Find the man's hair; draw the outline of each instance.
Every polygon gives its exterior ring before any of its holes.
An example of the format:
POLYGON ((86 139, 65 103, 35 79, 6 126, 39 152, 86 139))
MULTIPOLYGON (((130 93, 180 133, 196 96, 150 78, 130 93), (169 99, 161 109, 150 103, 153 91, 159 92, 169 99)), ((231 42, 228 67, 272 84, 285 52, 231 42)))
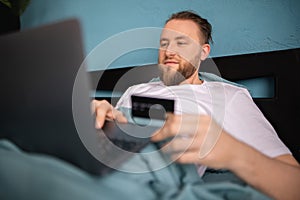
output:
POLYGON ((209 23, 207 19, 203 18, 197 14, 193 11, 182 11, 177 13, 172 14, 170 18, 166 20, 165 24, 166 24, 170 21, 175 19, 178 20, 190 20, 194 22, 198 25, 200 31, 200 35, 202 33, 201 37, 200 37, 201 39, 203 35, 206 44, 213 43, 212 37, 211 35, 212 31, 212 27, 210 23, 209 23))

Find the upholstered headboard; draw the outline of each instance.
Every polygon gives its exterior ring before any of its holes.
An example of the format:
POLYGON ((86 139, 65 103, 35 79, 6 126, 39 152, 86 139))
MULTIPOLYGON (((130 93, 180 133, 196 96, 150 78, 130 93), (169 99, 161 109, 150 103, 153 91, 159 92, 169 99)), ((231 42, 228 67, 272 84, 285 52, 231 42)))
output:
POLYGON ((214 60, 218 67, 223 77, 229 80, 235 81, 255 78, 266 77, 274 80, 274 95, 266 98, 253 98, 255 102, 277 131, 279 136, 283 141, 291 150, 299 162, 300 160, 300 145, 298 127, 300 123, 300 117, 298 113, 300 110, 300 85, 297 71, 300 66, 300 48, 295 49, 285 50, 271 52, 241 55, 215 58, 214 60))
MULTIPOLYGON (((279 136, 290 149, 298 161, 300 161, 300 145, 298 127, 300 123, 300 116, 297 111, 300 111, 300 85, 298 75, 296 71, 300 66, 300 48, 283 50, 268 52, 219 57, 212 58, 218 69, 217 74, 227 80, 244 84, 246 87, 250 87, 250 92, 255 102, 276 130, 279 136), (262 94, 257 95, 257 90, 265 89, 262 94)), ((90 72, 92 79, 92 84, 98 92, 95 96, 96 99, 106 99, 110 101, 114 104, 121 93, 125 91, 127 87, 131 85, 149 81, 154 77, 157 77, 158 73, 155 66, 148 65, 147 66, 131 67, 101 71, 94 71, 90 72)), ((204 71, 212 73, 216 73, 215 69, 211 70, 210 65, 204 64, 200 67, 200 71, 204 71)))

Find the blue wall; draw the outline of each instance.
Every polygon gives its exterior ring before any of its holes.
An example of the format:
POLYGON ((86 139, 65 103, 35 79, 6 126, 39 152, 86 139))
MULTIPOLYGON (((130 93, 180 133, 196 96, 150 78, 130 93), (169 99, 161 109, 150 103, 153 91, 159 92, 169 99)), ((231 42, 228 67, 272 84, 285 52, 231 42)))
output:
MULTIPOLYGON (((300 1, 296 0, 197 0, 109 0, 31 0, 31 3, 21 18, 21 28, 24 29, 59 20, 71 17, 78 17, 82 23, 86 53, 89 54, 98 44, 119 33, 125 31, 135 28, 150 27, 163 27, 164 21, 171 13, 186 9, 191 9, 196 11, 201 15, 210 21, 213 27, 213 33, 214 45, 212 46, 211 57, 278 50, 285 49, 296 48, 300 47, 300 1)), ((118 62, 114 62, 112 67, 119 67, 122 65, 130 65, 155 63, 157 60, 157 55, 155 51, 149 51, 137 56, 133 56, 118 62)), ((91 70, 93 70, 101 68, 101 64, 91 66, 91 70)))

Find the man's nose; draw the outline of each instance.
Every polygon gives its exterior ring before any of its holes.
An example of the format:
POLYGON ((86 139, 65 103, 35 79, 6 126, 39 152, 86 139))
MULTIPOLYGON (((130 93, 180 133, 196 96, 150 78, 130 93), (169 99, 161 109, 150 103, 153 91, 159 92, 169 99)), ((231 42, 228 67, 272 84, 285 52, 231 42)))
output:
POLYGON ((176 55, 176 52, 172 50, 166 50, 165 54, 167 55, 165 56, 171 57, 176 55))
POLYGON ((175 56, 177 53, 177 51, 173 44, 172 44, 168 45, 168 47, 166 48, 166 52, 165 52, 167 56, 175 56))

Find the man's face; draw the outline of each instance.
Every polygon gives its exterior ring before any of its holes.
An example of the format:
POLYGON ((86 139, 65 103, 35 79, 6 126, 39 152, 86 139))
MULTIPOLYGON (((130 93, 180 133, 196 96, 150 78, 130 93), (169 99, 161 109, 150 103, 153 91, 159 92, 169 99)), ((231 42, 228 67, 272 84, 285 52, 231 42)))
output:
POLYGON ((161 72, 161 76, 160 77, 164 84, 169 86, 172 85, 177 85, 189 78, 197 72, 201 62, 201 53, 202 49, 200 44, 202 43, 202 38, 199 37, 199 29, 195 22, 188 20, 170 20, 165 26, 162 32, 160 40, 160 44, 159 57, 158 61, 161 72))

